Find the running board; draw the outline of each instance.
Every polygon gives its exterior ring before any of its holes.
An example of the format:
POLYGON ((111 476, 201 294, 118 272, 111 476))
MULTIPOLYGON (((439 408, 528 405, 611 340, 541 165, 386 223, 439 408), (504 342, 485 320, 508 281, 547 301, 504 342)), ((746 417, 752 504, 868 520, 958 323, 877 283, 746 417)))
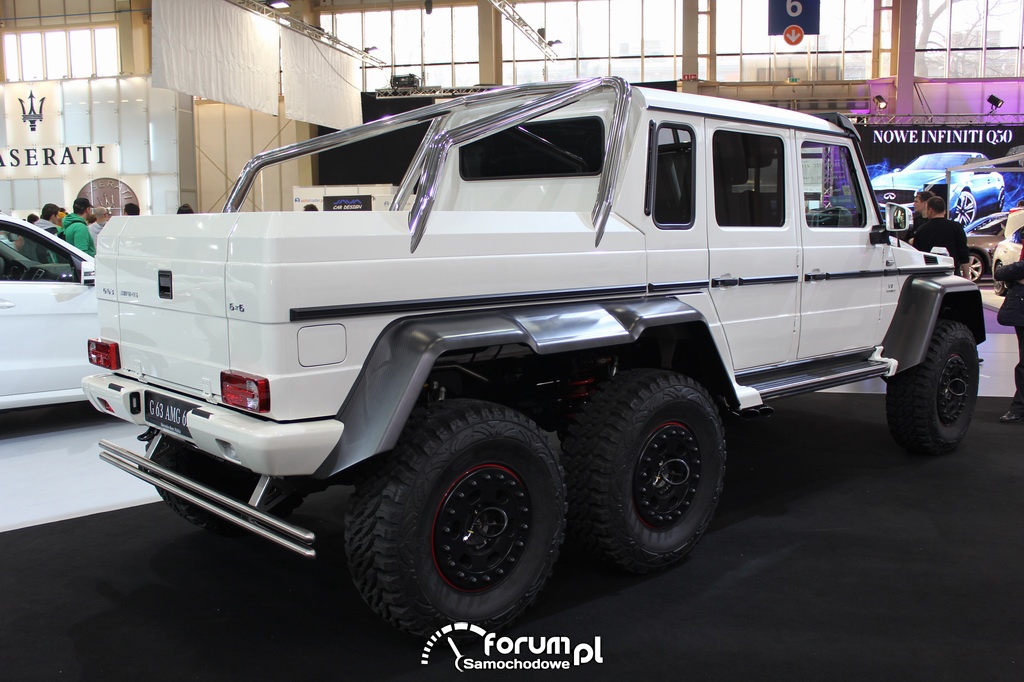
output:
POLYGON ((315 533, 288 523, 248 505, 228 497, 217 491, 159 465, 146 458, 110 442, 103 440, 98 443, 101 448, 100 458, 118 468, 167 492, 186 500, 219 517, 310 559, 315 558, 317 552, 309 546, 315 541, 315 533))
POLYGON ((846 358, 818 363, 802 363, 793 367, 781 367, 763 371, 737 375, 736 381, 757 390, 764 400, 789 396, 843 385, 863 380, 888 375, 891 363, 865 358, 854 359, 846 358))

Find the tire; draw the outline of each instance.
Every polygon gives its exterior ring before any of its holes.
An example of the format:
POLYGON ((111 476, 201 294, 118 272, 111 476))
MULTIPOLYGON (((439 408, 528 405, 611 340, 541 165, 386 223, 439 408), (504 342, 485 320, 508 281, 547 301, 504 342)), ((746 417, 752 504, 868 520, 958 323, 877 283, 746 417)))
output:
MULTIPOLYGON (((998 296, 1005 296, 1008 290, 1008 286, 1006 282, 993 279, 992 291, 998 296)), ((1003 264, 999 261, 995 261, 992 266, 993 275, 1003 264)))
POLYGON ((694 548, 709 524, 720 497, 725 471, 725 444, 720 416, 706 391, 692 379, 672 372, 645 369, 625 372, 606 383, 582 409, 564 444, 570 500, 569 537, 607 562, 628 572, 643 573, 678 562, 694 548))
POLYGON ((977 349, 973 335, 963 323, 941 319, 936 326, 923 362, 888 379, 886 398, 886 408, 889 430, 898 444, 914 453, 934 455, 946 453, 955 449, 965 436, 971 421, 977 397, 979 372, 977 349))
POLYGON ((957 197, 954 208, 955 214, 954 220, 962 225, 967 225, 975 219, 977 212, 977 203, 970 190, 964 189, 957 197))
POLYGON ((394 450, 387 454, 373 473, 356 485, 346 523, 346 549, 350 571, 357 590, 372 609, 389 623, 416 636, 428 636, 444 625, 460 621, 472 622, 492 632, 509 624, 533 602, 552 571, 564 536, 566 504, 561 466, 544 433, 524 415, 501 405, 471 400, 449 400, 414 413, 394 450))
POLYGON ((980 281, 985 271, 984 259, 977 252, 971 251, 968 262, 969 268, 970 281, 975 282, 980 281))
MULTIPOLYGON (((212 488, 240 502, 247 503, 259 479, 258 475, 239 468, 190 449, 171 439, 164 437, 151 458, 153 462, 212 488)), ((244 533, 242 528, 176 495, 157 488, 157 492, 167 505, 183 518, 200 528, 228 536, 235 536, 244 533)), ((297 493, 289 493, 277 504, 266 511, 280 518, 285 518, 303 502, 304 495, 297 493)))

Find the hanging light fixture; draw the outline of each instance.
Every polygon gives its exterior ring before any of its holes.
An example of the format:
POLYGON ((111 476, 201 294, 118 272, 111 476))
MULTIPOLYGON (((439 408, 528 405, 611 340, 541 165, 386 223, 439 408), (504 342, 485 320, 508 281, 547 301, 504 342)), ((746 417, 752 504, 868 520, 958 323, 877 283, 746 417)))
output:
POLYGON ((881 95, 876 95, 873 100, 879 110, 883 110, 887 108, 888 104, 886 99, 881 95))

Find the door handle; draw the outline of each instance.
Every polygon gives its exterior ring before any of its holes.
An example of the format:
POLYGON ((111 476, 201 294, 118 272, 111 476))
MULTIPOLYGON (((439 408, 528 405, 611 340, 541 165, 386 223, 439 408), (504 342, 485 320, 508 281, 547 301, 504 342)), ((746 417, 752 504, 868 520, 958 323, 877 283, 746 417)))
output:
POLYGON ((17 305, 15 303, 0 298, 0 310, 13 308, 17 305))

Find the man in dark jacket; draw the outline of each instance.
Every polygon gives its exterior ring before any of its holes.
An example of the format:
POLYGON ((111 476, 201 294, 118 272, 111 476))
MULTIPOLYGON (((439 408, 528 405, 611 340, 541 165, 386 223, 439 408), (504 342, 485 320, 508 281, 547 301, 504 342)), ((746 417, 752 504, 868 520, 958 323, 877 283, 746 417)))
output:
POLYGON ((937 247, 944 248, 948 254, 954 259, 954 273, 969 279, 969 262, 970 256, 967 244, 967 239, 962 225, 946 218, 946 203, 940 196, 934 196, 927 200, 927 213, 928 221, 917 232, 913 239, 912 243, 919 251, 930 252, 937 247))
POLYGON ((997 267, 993 275, 994 279, 1007 282, 1009 286, 997 318, 1001 325, 1014 327, 1018 343, 1018 362, 1014 370, 1015 392, 1009 410, 999 418, 1002 423, 1024 423, 1024 260, 997 267))

